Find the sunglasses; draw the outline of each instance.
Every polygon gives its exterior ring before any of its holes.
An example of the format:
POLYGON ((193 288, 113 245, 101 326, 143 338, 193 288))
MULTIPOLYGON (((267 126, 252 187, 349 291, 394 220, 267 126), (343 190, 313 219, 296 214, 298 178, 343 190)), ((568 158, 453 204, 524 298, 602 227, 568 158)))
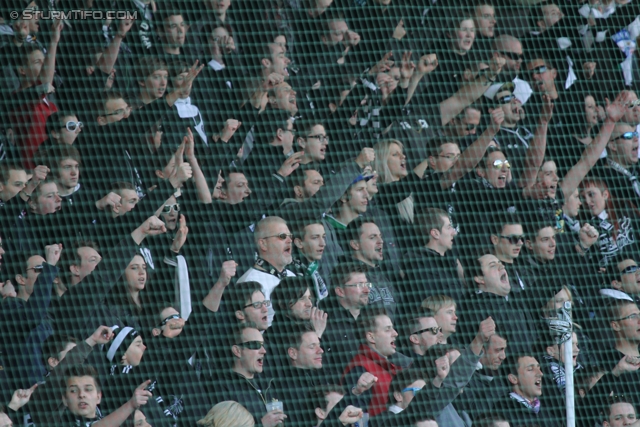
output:
POLYGON ((520 61, 524 59, 524 55, 522 54, 518 54, 513 52, 499 51, 500 55, 501 54, 509 59, 516 61, 520 61))
POLYGON ((503 238, 509 241, 510 244, 518 244, 519 242, 523 242, 524 244, 525 236, 523 235, 508 235, 510 236, 499 235, 500 238, 503 238))
POLYGON ((246 348, 252 350, 260 350, 260 349, 265 347, 264 345, 264 341, 250 341, 242 343, 236 345, 246 348))
POLYGON ((33 270, 35 274, 36 273, 40 273, 43 269, 44 268, 42 264, 41 265, 37 265, 31 268, 27 268, 26 271, 33 270))
POLYGON ((623 270, 619 273, 622 275, 631 274, 636 273, 639 269, 640 268, 636 265, 632 265, 628 266, 623 270))
POLYGON ((264 237, 264 239, 272 238, 275 237, 279 239, 284 241, 285 240, 288 238, 293 240, 293 235, 288 233, 280 233, 280 234, 264 237))
POLYGON ((163 212, 164 214, 168 214, 172 211, 178 213, 176 212, 180 212, 180 207, 178 203, 174 203, 176 204, 166 205, 164 205, 162 213, 163 212))
POLYGON ((178 319, 182 319, 181 318, 180 314, 175 314, 166 318, 162 321, 160 327, 164 326, 169 322, 172 320, 178 319))
POLYGON ((82 129, 83 127, 83 123, 79 121, 78 122, 72 121, 68 121, 65 126, 68 131, 70 132, 74 132, 78 129, 82 129))
POLYGON ((511 166, 508 160, 498 160, 500 159, 493 161, 493 168, 498 170, 503 168, 503 166, 510 170, 511 166))
POLYGON ((442 328, 440 327, 432 327, 430 328, 426 328, 415 332, 411 335, 419 335, 423 333, 428 331, 432 333, 431 334, 435 336, 442 332, 442 328))
POLYGON ((271 302, 270 300, 266 300, 264 301, 254 302, 246 305, 242 308, 252 307, 256 309, 260 309, 264 306, 265 307, 269 307, 271 306, 271 302))
POLYGON ((513 95, 506 95, 497 99, 496 102, 498 104, 508 104, 512 102, 516 97, 512 94, 513 95))
POLYGON ((635 138, 638 138, 639 136, 638 132, 634 132, 636 131, 632 132, 627 132, 619 136, 616 140, 620 139, 631 140, 635 138))

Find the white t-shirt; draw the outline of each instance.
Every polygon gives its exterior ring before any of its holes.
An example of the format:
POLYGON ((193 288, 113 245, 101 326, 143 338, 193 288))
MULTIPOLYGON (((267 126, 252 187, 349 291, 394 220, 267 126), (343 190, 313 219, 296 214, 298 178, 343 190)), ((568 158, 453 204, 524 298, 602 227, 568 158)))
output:
MULTIPOLYGON (((266 300, 270 300, 272 291, 277 287, 280 282, 279 278, 271 274, 256 269, 252 267, 243 274, 237 282, 240 283, 251 281, 256 281, 262 285, 262 290, 266 300)), ((268 326, 270 327, 272 323, 275 312, 272 305, 268 309, 268 326)), ((289 270, 285 270, 287 276, 295 276, 295 274, 289 270)))

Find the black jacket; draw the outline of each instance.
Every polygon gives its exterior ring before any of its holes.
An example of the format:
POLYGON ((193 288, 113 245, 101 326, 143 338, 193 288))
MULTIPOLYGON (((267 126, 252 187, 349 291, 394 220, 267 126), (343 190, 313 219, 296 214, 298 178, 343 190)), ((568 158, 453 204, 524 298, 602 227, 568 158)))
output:
POLYGON ((321 341, 322 347, 325 352, 323 358, 324 366, 328 368, 338 381, 343 372, 343 369, 358 352, 360 341, 358 334, 357 322, 350 312, 339 304, 339 300, 335 295, 331 295, 320 303, 322 309, 328 313, 328 319, 327 326, 321 341))
POLYGON ((461 331, 463 335, 463 341, 471 341, 475 335, 480 322, 491 316, 496 323, 496 327, 506 332, 510 346, 516 354, 520 352, 530 354, 532 347, 537 342, 537 333, 536 326, 527 307, 526 302, 519 299, 517 294, 510 293, 507 298, 491 293, 484 292, 470 294, 468 299, 464 301, 463 308, 459 311, 465 314, 462 320, 461 331))
POLYGON ((460 301, 465 293, 465 289, 458 276, 457 263, 457 258, 451 251, 447 251, 444 256, 427 247, 420 247, 406 253, 402 260, 403 270, 407 276, 403 283, 403 287, 400 291, 403 301, 412 301, 417 306, 427 297, 435 295, 449 295, 456 301, 460 301))
MULTIPOLYGON (((280 395, 276 391, 276 386, 273 379, 268 377, 256 376, 252 379, 248 379, 241 375, 233 371, 228 371, 219 378, 218 378, 215 385, 211 383, 207 384, 209 394, 213 396, 214 403, 218 403, 224 401, 236 401, 245 407, 253 416, 256 424, 261 424, 261 419, 267 413, 266 404, 271 403, 273 399, 279 399, 280 395)), ((286 413, 288 407, 284 405, 284 412, 286 413)), ((282 403, 286 405, 286 401, 282 403)))
POLYGON ((454 405, 458 411, 465 411, 472 420, 482 414, 492 412, 496 402, 509 392, 507 385, 506 379, 498 375, 498 373, 485 369, 481 369, 475 371, 469 382, 461 395, 456 398, 454 405))
POLYGON ((121 276, 131 260, 136 254, 138 247, 130 236, 120 242, 118 246, 109 251, 104 257, 93 273, 84 278, 82 282, 69 288, 56 306, 52 307, 51 314, 55 322, 57 332, 66 334, 80 339, 84 339, 91 335, 100 325, 117 325, 117 321, 106 306, 106 297, 121 276))

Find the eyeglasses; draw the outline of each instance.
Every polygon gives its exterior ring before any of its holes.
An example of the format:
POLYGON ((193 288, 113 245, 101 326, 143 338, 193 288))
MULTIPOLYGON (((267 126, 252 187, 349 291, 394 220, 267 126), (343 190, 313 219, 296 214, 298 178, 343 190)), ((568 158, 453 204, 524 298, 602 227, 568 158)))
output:
POLYGON ((178 203, 174 203, 176 204, 166 205, 164 205, 162 213, 163 212, 164 214, 168 214, 172 211, 178 213, 176 212, 180 212, 180 207, 178 203))
POLYGON ((432 333, 431 334, 435 336, 442 332, 442 328, 440 327, 432 327, 430 328, 426 328, 415 332, 411 335, 419 335, 423 333, 428 331, 432 333))
POLYGON ((493 168, 498 170, 503 168, 503 166, 510 170, 511 166, 508 160, 502 160, 498 159, 493 162, 493 168))
POLYGON ((372 288, 372 283, 370 282, 363 282, 365 283, 347 284, 341 285, 344 287, 355 287, 359 289, 368 288, 372 288))
POLYGON ((549 70, 548 69, 546 65, 541 66, 537 67, 536 67, 532 69, 529 71, 531 75, 536 75, 544 73, 549 70))
POLYGON ((452 154, 442 155, 438 155, 438 157, 443 158, 445 158, 451 161, 455 161, 459 159, 460 155, 460 153, 456 154, 452 154))
POLYGON ((115 110, 115 111, 109 114, 106 114, 104 115, 105 117, 117 115, 121 115, 126 114, 124 113, 130 109, 130 108, 128 105, 126 108, 122 109, 115 110))
POLYGON ((162 321, 160 325, 161 327, 166 325, 166 324, 172 320, 181 319, 182 319, 180 315, 181 314, 175 314, 166 318, 162 321))
POLYGON ((252 350, 260 350, 260 349, 265 347, 264 345, 264 341, 250 341, 242 343, 236 345, 246 348, 252 350))
POLYGON ((622 275, 637 273, 639 270, 639 269, 638 265, 631 265, 629 266, 628 266, 619 273, 622 275))
POLYGON ((496 100, 496 104, 508 104, 516 98, 513 94, 509 95, 506 95, 497 99, 496 100))
POLYGON ((254 302, 246 305, 242 308, 252 307, 256 309, 260 309, 264 306, 265 307, 270 307, 271 305, 271 301, 269 300, 263 300, 265 301, 254 302))
POLYGON ((325 135, 321 134, 319 135, 311 135, 307 136, 308 139, 311 138, 317 139, 319 142, 324 143, 328 142, 329 141, 329 137, 325 135))
POLYGON ((628 132, 624 133, 614 140, 622 139, 629 140, 635 139, 633 138, 638 138, 639 136, 638 132, 634 132, 636 131, 632 132, 628 132))
POLYGON ((634 313, 625 317, 617 319, 615 319, 616 321, 633 320, 638 320, 640 317, 640 313, 634 313))
POLYGON ((500 55, 501 54, 509 59, 516 61, 520 61, 524 59, 524 55, 522 54, 518 54, 513 52, 499 51, 500 55))
POLYGON ((416 394, 421 391, 421 388, 413 387, 409 387, 404 389, 403 388, 402 393, 409 391, 412 391, 413 393, 414 398, 416 394))
POLYGON ((508 240, 510 244, 518 244, 519 242, 523 242, 524 244, 525 236, 523 235, 508 235, 510 236, 499 235, 499 237, 508 240))
POLYGON ((44 268, 42 264, 41 265, 37 265, 31 268, 27 268, 25 271, 33 270, 35 272, 33 273, 39 274, 43 269, 44 268))
POLYGON ((287 239, 288 238, 293 240, 293 234, 285 233, 280 233, 280 234, 269 236, 264 237, 264 239, 266 239, 276 237, 283 241, 287 239))
POLYGON ((79 121, 78 122, 72 121, 68 121, 65 126, 68 131, 70 132, 74 132, 78 129, 82 129, 83 127, 83 123, 79 121))

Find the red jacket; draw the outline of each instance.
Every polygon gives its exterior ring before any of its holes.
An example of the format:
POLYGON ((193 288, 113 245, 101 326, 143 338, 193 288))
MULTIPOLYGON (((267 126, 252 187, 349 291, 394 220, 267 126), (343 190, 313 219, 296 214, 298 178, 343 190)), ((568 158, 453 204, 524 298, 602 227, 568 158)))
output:
POLYGON ((340 382, 343 383, 346 376, 354 367, 361 367, 379 379, 373 386, 371 390, 371 399, 368 404, 368 413, 371 418, 387 411, 388 392, 391 381, 402 368, 393 364, 372 349, 366 344, 361 344, 358 354, 352 359, 345 369, 340 382))
POLYGON ((26 95, 23 100, 19 92, 13 95, 19 100, 24 101, 14 107, 10 117, 16 137, 16 144, 19 148, 22 162, 25 167, 31 169, 35 167, 32 160, 34 155, 41 144, 47 139, 46 122, 50 115, 58 110, 55 104, 42 95, 35 99, 28 99, 26 95))

